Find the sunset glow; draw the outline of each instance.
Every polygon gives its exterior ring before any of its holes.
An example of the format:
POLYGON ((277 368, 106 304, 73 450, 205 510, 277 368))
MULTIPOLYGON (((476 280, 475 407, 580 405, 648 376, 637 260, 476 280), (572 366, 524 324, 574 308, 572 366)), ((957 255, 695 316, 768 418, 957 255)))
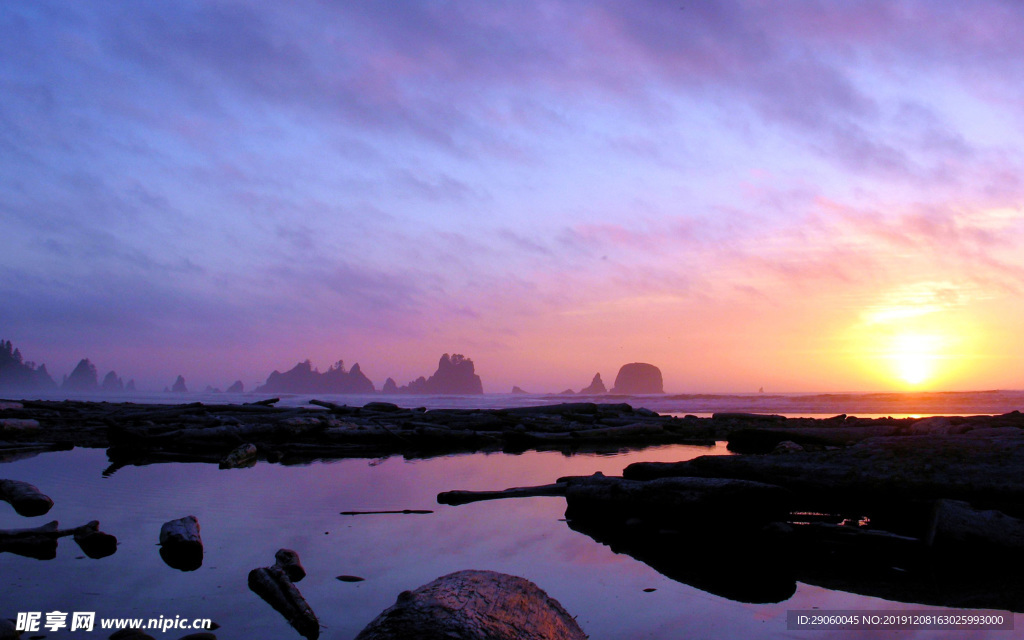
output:
POLYGON ((432 372, 442 352, 472 357, 487 392, 579 390, 599 371, 609 383, 624 362, 649 362, 661 367, 668 392, 1021 388, 1024 314, 1024 57, 1018 54, 1024 11, 1018 3, 915 0, 853 2, 536 2, 434 3, 3 2, 0 18, 0 333, 60 379, 82 357, 155 390, 183 374, 193 387, 256 384, 308 357, 322 370, 338 360, 358 364, 379 389, 388 376, 402 384, 432 372))

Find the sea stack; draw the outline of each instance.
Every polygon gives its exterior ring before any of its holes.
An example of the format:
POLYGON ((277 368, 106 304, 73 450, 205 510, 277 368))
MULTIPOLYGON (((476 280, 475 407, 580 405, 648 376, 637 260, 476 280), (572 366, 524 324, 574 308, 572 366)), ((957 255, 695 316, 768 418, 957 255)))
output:
POLYGON ((584 395, 595 395, 607 393, 607 389, 601 378, 600 373, 596 373, 590 385, 587 387, 580 390, 579 394, 584 395))
POLYGON ((611 394, 664 394, 662 373, 658 367, 645 363, 631 363, 622 366, 617 374, 611 394))

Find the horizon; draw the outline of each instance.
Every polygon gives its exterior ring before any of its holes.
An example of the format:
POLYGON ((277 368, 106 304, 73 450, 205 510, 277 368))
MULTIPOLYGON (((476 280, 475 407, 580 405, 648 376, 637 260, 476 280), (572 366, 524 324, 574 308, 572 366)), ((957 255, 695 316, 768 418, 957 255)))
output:
POLYGON ((867 0, 855 3, 495 3, 448 6, 431 3, 259 6, 225 3, 3 3, 0 14, 0 286, 0 335, 59 382, 83 357, 143 389, 163 389, 182 374, 191 390, 243 382, 248 390, 307 358, 322 371, 338 360, 359 365, 378 390, 389 376, 400 385, 432 373, 442 352, 472 358, 487 393, 579 391, 598 372, 609 389, 621 365, 641 361, 659 366, 669 393, 864 393, 1023 389, 1024 313, 1024 112, 1024 57, 1016 54, 1024 6, 995 0, 977 3, 867 0))

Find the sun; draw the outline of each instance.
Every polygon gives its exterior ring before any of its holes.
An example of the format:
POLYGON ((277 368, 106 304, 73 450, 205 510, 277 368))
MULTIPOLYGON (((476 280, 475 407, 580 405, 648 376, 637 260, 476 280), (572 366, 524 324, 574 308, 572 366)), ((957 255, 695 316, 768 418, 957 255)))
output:
POLYGON ((896 377, 908 386, 915 387, 921 386, 929 381, 936 375, 942 348, 942 341, 938 336, 912 333, 903 333, 893 336, 888 353, 888 358, 896 377))

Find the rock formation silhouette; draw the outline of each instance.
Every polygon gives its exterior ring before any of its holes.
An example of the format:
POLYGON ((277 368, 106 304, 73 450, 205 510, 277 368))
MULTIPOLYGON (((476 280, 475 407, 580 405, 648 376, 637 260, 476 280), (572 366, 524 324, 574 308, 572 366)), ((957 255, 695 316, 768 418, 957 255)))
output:
POLYGON ((244 393, 244 385, 240 380, 236 380, 232 385, 227 388, 226 393, 244 393))
POLYGON ((179 375, 171 388, 171 392, 178 393, 184 393, 188 391, 187 386, 186 388, 185 380, 182 375, 179 375))
POLYGON ((437 371, 428 379, 421 377, 399 389, 399 393, 418 394, 466 395, 477 395, 483 393, 481 378, 475 372, 475 368, 472 360, 460 354, 454 354, 450 356, 446 353, 440 358, 437 371))
POLYGON ((345 369, 343 361, 338 361, 325 372, 321 373, 307 360, 299 363, 289 371, 282 373, 276 370, 270 374, 265 384, 255 389, 256 393, 324 393, 343 394, 374 393, 376 390, 373 384, 362 372, 358 363, 349 370, 345 369))
POLYGON ((117 376, 115 371, 110 371, 104 378, 100 387, 101 391, 108 393, 114 393, 124 391, 124 384, 121 378, 117 376))
POLYGON ((99 391, 98 373, 96 367, 90 362, 88 358, 83 358, 69 376, 64 377, 61 385, 61 389, 66 391, 83 392, 95 392, 99 391))
POLYGON ((0 389, 34 390, 55 389, 57 385, 47 371, 45 365, 41 365, 37 368, 34 362, 24 362, 19 349, 13 347, 12 342, 0 340, 0 389))
POLYGON ((596 373, 589 386, 580 390, 578 394, 585 395, 595 395, 607 393, 607 389, 601 378, 600 373, 596 373))
POLYGON ((631 363, 622 366, 617 374, 611 394, 664 394, 662 374, 659 368, 653 365, 645 363, 631 363))

